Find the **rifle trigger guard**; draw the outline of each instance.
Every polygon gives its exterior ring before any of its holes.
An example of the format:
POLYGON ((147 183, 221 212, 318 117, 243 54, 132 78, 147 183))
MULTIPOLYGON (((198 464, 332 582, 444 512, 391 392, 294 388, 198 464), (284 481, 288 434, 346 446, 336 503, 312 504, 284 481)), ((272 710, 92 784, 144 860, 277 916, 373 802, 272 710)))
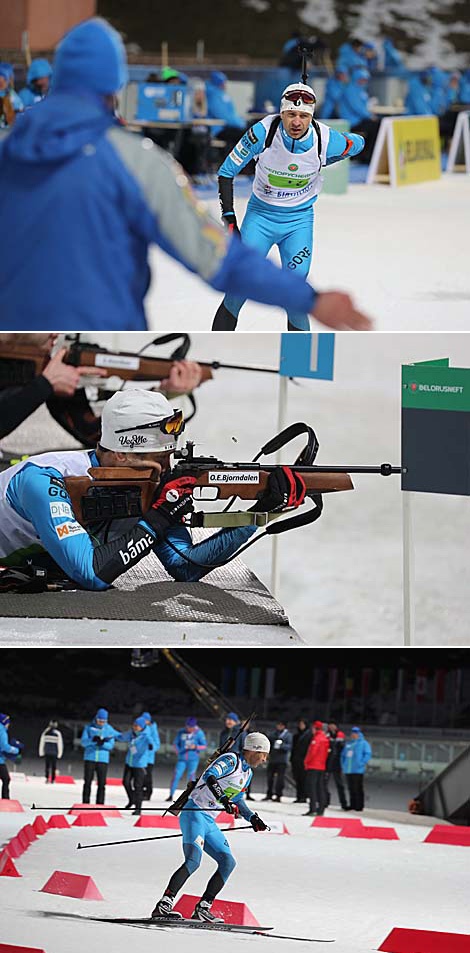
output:
POLYGON ((298 456, 293 466, 298 465, 308 466, 312 465, 317 455, 319 444, 317 437, 312 427, 302 422, 298 422, 290 425, 266 443, 261 449, 254 459, 255 463, 261 455, 269 455, 277 451, 303 433, 307 434, 307 442, 305 446, 298 456))

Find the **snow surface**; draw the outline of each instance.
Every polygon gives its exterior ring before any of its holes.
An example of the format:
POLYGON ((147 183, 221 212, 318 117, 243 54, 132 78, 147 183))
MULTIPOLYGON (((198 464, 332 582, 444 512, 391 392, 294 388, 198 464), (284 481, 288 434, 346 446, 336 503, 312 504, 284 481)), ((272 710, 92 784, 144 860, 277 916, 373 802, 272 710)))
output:
MULTIPOLYGON (((284 535, 280 543, 281 586, 277 595, 295 629, 311 645, 402 645, 402 520, 400 478, 359 475, 354 477, 355 491, 326 496, 322 518, 315 524, 284 535)), ((320 443, 317 464, 360 466, 400 462, 401 364, 448 356, 453 366, 470 366, 470 335, 355 335, 336 336, 335 382, 302 380, 289 385, 286 424, 305 419, 316 430, 320 443)), ((416 645, 468 645, 470 574, 467 542, 470 537, 470 505, 466 497, 413 494, 413 513, 416 571, 416 645)), ((278 379, 273 375, 221 370, 197 391, 198 413, 184 435, 196 442, 197 453, 216 455, 227 460, 251 460, 260 447, 278 431, 278 379)), ((193 335, 190 357, 201 360, 215 360, 279 366, 279 335, 193 335)), ((42 408, 2 444, 16 450, 37 451, 50 447, 75 445, 42 408)), ((265 584, 270 585, 271 543, 265 538, 250 549, 243 558, 265 584)), ((96 341, 136 351, 149 335, 92 335, 96 341)), ((293 462, 300 447, 300 441, 284 454, 283 462, 293 462)))
MULTIPOLYGON (((447 332, 468 331, 470 324, 470 273, 468 265, 468 250, 470 246, 470 175, 449 173, 437 181, 393 189, 388 186, 353 184, 345 195, 321 195, 316 206, 314 262, 309 279, 319 290, 341 289, 350 292, 360 308, 374 320, 376 332, 447 332)), ((149 326, 159 332, 179 331, 194 332, 209 331, 222 296, 156 248, 151 254, 153 280, 146 302, 149 326)), ((284 310, 248 302, 241 310, 238 332, 266 332, 287 330, 284 310)), ((240 221, 246 207, 245 184, 235 182, 235 205, 240 221)), ((213 215, 220 217, 216 195, 205 202, 213 215)), ((315 321, 311 330, 326 330, 315 321)), ((279 262, 276 249, 271 256, 279 262)))
MULTIPOLYGON (((378 948, 394 926, 470 934, 468 907, 468 848, 422 843, 431 826, 415 825, 409 815, 402 815, 403 822, 367 818, 367 810, 362 816, 363 823, 396 828, 399 841, 362 840, 341 838, 334 829, 313 829, 304 805, 263 803, 255 806, 266 821, 284 822, 291 834, 254 834, 251 830, 227 834, 238 864, 220 899, 245 902, 261 924, 274 926, 276 933, 310 937, 334 937, 337 941, 328 948, 334 953, 367 953, 378 948)), ((49 953, 100 953, 104 948, 116 953, 128 953, 130 943, 144 953, 158 948, 167 953, 181 953, 190 947, 196 953, 214 953, 222 948, 220 934, 174 931, 148 930, 63 919, 53 914, 74 914, 80 916, 148 916, 167 883, 168 877, 182 861, 181 841, 174 839, 76 851, 78 841, 83 845, 160 834, 158 829, 134 828, 135 818, 126 814, 122 819, 107 819, 107 827, 53 830, 38 839, 15 863, 22 879, 2 877, 0 942, 40 948, 49 953), (78 900, 39 892, 55 869, 92 876, 105 901, 78 900)), ((15 781, 15 794, 28 809, 32 803, 68 806, 80 800, 80 785, 45 786, 43 779, 32 778, 27 782, 15 781)), ((22 814, 0 814, 0 845, 40 813, 46 818, 55 811, 26 811, 22 814)), ((223 935, 225 951, 264 949, 264 937, 223 935)), ((198 872, 191 878, 183 892, 200 895, 215 866, 206 856, 198 872)), ((272 939, 268 949, 313 951, 313 945, 272 939)), ((126 799, 121 787, 108 789, 108 802, 123 807, 126 799)), ((152 803, 163 805, 167 790, 155 790, 152 803)), ((329 809, 326 816, 345 816, 338 811, 329 809)))

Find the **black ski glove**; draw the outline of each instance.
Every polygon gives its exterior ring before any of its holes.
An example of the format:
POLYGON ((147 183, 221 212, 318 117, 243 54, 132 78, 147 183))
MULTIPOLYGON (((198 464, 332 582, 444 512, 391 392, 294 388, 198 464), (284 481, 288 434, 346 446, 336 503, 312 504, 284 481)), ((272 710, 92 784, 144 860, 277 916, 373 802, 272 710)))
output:
POLYGON ((150 509, 145 513, 143 518, 157 534, 157 539, 164 539, 170 527, 181 523, 184 516, 193 511, 192 492, 197 480, 193 477, 185 476, 175 479, 171 479, 159 485, 154 501, 150 509))
POLYGON ((281 511, 289 507, 298 507, 304 501, 306 490, 305 482, 299 474, 289 467, 278 467, 269 474, 266 488, 261 493, 251 510, 257 512, 274 512, 281 511))
POLYGON ((234 212, 224 213, 222 220, 224 224, 228 231, 232 234, 240 235, 240 231, 238 225, 236 215, 234 212))
POLYGON ((106 739, 98 736, 94 739, 96 744, 100 746, 101 746, 105 743, 106 739))
POLYGON ((250 817, 250 822, 255 832, 268 830, 268 825, 264 823, 257 813, 255 813, 250 817))

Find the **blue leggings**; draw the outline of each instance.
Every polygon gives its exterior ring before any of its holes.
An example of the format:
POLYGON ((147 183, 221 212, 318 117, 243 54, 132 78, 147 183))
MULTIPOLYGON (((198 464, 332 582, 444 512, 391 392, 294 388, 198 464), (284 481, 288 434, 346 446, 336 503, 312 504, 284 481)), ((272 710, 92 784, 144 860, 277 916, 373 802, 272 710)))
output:
MULTIPOLYGON (((241 238, 245 244, 258 250, 265 257, 275 243, 279 249, 282 268, 291 270, 303 278, 307 278, 311 264, 313 249, 313 232, 314 216, 313 207, 300 210, 292 210, 292 214, 277 215, 269 206, 266 213, 260 209, 260 203, 252 206, 249 202, 241 229, 241 238)), ((288 310, 287 314, 289 323, 299 330, 306 331, 311 330, 308 314, 288 310)), ((233 295, 227 295, 224 299, 224 305, 233 316, 237 317, 246 299, 233 295)))
MULTIPOLYGON (((203 851, 216 861, 218 871, 225 883, 237 863, 232 854, 227 840, 224 834, 217 826, 214 819, 209 815, 197 810, 189 811, 182 810, 180 817, 180 825, 183 837, 183 847, 185 862, 190 874, 194 873, 201 863, 203 851)), ((196 807, 190 799, 187 806, 196 807)))
POLYGON ((170 792, 170 796, 173 798, 176 789, 180 780, 187 770, 187 781, 194 780, 199 761, 199 757, 197 754, 196 757, 190 757, 186 760, 181 758, 177 760, 171 783, 170 792))

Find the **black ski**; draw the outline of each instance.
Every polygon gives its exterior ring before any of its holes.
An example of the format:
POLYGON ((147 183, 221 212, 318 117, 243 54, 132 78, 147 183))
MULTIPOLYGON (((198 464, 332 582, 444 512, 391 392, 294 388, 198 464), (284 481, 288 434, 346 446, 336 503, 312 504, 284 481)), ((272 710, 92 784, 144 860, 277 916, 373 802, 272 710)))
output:
POLYGON ((235 924, 210 922, 179 918, 111 918, 87 917, 86 919, 97 922, 118 924, 144 928, 156 927, 203 930, 239 933, 306 942, 325 943, 335 942, 335 939, 318 939, 274 934, 266 931, 271 931, 274 927, 261 926, 257 927, 235 924))

